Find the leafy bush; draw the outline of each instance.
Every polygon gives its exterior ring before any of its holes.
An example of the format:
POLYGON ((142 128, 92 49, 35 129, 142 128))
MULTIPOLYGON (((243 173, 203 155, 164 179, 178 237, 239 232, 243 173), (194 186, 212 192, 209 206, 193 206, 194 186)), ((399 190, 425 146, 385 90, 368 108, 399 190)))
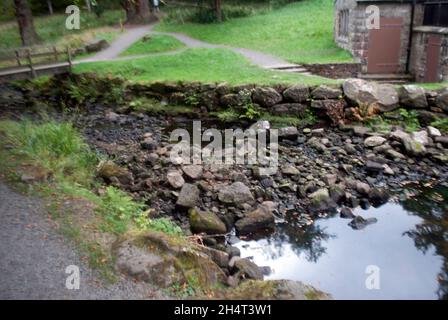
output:
POLYGON ((409 110, 401 108, 402 109, 399 109, 400 114, 403 119, 403 121, 406 130, 412 132, 417 130, 420 128, 420 124, 418 120, 418 115, 416 111, 414 110, 409 110))
POLYGON ((59 123, 52 121, 41 124, 35 124, 29 121, 18 122, 6 121, 0 122, 0 131, 6 135, 8 141, 14 145, 14 152, 34 164, 47 169, 53 174, 62 179, 68 179, 75 182, 86 185, 91 183, 93 179, 95 166, 97 162, 97 155, 90 150, 88 146, 75 128, 70 123, 59 123))
POLYGON ((131 197, 124 192, 114 187, 108 186, 105 193, 101 198, 101 204, 98 210, 105 219, 107 230, 116 233, 122 233, 126 231, 131 222, 135 222, 143 213, 144 205, 134 201, 131 197))
POLYGON ((448 118, 441 118, 443 119, 439 119, 431 123, 431 126, 435 127, 446 133, 448 133, 448 118))
POLYGON ((169 219, 167 218, 158 218, 156 219, 148 219, 148 226, 147 228, 155 231, 159 231, 167 234, 180 236, 184 234, 181 228, 169 219))

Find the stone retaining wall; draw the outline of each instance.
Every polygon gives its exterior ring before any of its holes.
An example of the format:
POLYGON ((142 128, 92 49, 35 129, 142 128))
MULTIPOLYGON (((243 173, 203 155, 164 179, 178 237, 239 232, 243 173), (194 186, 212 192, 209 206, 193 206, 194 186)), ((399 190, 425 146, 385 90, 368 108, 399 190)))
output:
POLYGON ((396 86, 365 81, 360 79, 349 79, 341 85, 331 85, 309 86, 299 84, 287 86, 282 85, 270 86, 243 85, 233 86, 226 84, 172 83, 132 84, 127 86, 127 94, 133 97, 146 96, 165 100, 171 104, 188 104, 202 108, 203 112, 212 111, 221 111, 231 108, 237 111, 244 111, 246 104, 251 104, 263 111, 276 115, 286 115, 299 116, 309 109, 321 114, 332 117, 336 116, 335 123, 342 118, 354 118, 353 111, 368 115, 392 111, 402 107, 410 109, 416 109, 424 124, 433 119, 446 117, 448 113, 448 88, 436 90, 429 90, 413 85, 396 86))

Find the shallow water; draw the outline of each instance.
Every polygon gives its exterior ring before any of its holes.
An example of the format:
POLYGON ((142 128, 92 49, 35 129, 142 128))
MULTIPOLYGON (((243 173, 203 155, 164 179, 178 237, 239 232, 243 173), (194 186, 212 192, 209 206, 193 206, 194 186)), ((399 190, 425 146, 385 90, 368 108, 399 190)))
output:
MULTIPOLYGON (((369 225, 364 230, 354 230, 348 226, 350 219, 342 219, 338 215, 317 221, 312 225, 302 229, 292 226, 288 223, 278 225, 276 232, 261 240, 241 241, 235 245, 241 249, 242 257, 253 257, 253 261, 259 265, 271 267, 272 273, 265 279, 286 279, 302 281, 331 294, 336 299, 446 299, 448 290, 447 276, 448 246, 448 188, 440 186, 435 188, 417 189, 419 194, 396 203, 390 202, 378 208, 371 208, 367 210, 358 209, 353 212, 366 218, 374 217, 378 219, 377 223, 369 225), (379 286, 365 285, 373 283, 379 286)), ((405 191, 410 195, 418 192, 414 189, 405 191)))

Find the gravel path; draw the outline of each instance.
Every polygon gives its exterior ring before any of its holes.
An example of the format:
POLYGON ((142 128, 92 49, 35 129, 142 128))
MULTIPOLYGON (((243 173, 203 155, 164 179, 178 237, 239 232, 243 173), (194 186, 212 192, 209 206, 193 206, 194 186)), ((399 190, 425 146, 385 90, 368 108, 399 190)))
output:
POLYGON ((25 196, 13 191, 0 180, 0 299, 139 299, 160 298, 157 293, 129 280, 121 279, 112 285, 106 285, 95 271, 91 270, 81 258, 73 246, 54 230, 54 225, 46 216, 42 203, 39 199, 25 196), (66 288, 66 278, 70 275, 65 273, 66 267, 72 265, 78 266, 80 271, 80 290, 70 290, 66 288))
POLYGON ((149 56, 171 55, 179 53, 185 50, 178 50, 155 54, 121 57, 118 56, 131 45, 146 35, 151 34, 168 35, 173 37, 184 43, 187 48, 220 48, 229 49, 244 56, 252 63, 260 67, 272 69, 282 67, 293 67, 298 65, 292 64, 287 61, 277 57, 257 51, 243 48, 232 47, 227 45, 213 44, 192 38, 184 34, 168 32, 158 32, 152 31, 155 24, 138 27, 128 29, 124 34, 119 37, 112 43, 110 47, 96 54, 95 56, 77 61, 76 63, 115 60, 127 60, 149 56))
POLYGON ((98 53, 90 59, 85 60, 91 60, 96 61, 113 59, 119 56, 119 54, 125 50, 134 43, 149 33, 153 25, 144 25, 146 26, 132 27, 127 29, 125 33, 120 36, 114 41, 111 44, 108 48, 98 53))

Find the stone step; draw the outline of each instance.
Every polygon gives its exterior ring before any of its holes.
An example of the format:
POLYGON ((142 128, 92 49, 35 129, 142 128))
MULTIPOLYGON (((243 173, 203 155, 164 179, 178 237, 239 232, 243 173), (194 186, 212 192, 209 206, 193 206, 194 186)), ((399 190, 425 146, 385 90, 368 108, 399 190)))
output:
POLYGON ((401 84, 409 82, 411 82, 413 79, 412 75, 406 74, 367 74, 361 73, 357 75, 360 78, 366 80, 376 81, 382 83, 392 83, 401 84))
POLYGON ((307 72, 307 69, 299 67, 298 68, 282 69, 274 69, 272 70, 287 72, 303 73, 307 72))
POLYGON ((266 69, 285 70, 284 69, 298 68, 302 67, 302 66, 295 64, 275 64, 277 65, 273 65, 265 66, 266 69))

